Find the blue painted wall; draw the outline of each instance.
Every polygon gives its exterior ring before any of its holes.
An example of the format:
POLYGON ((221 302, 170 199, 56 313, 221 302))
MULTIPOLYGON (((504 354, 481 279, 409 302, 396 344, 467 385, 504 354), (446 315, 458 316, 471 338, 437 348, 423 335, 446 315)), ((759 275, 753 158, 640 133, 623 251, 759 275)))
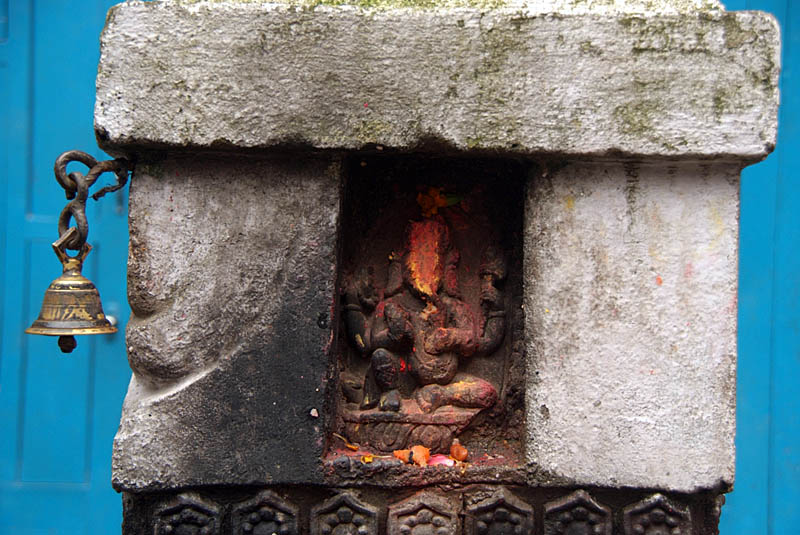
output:
MULTIPOLYGON (((99 33, 112 0, 0 0, 0 227, 1 308, 0 352, 0 534, 119 534, 122 501, 109 485, 111 445, 130 374, 124 350, 124 333, 78 338, 78 349, 67 357, 58 352, 54 338, 23 336, 23 331, 37 315, 45 288, 62 270, 49 244, 58 237, 56 218, 66 200, 53 175, 53 160, 62 151, 77 147, 103 159, 93 137, 92 120, 99 33)), ((127 242, 127 192, 109 195, 99 203, 89 200, 90 242, 96 246, 87 259, 84 272, 98 286, 108 314, 119 317, 122 329, 129 313, 125 294, 125 269, 127 242)))
MULTIPOLYGON (((49 245, 57 236, 55 219, 63 204, 63 194, 53 179, 52 164, 59 152, 76 147, 104 157, 95 147, 91 124, 99 35, 106 11, 114 0, 0 0, 0 182, 4 195, 0 200, 0 395, 0 533, 57 534, 118 533, 121 519, 120 497, 109 487, 111 443, 129 377, 122 334, 79 339, 79 349, 70 356, 61 356, 50 338, 22 336, 22 330, 34 319, 46 284, 60 273, 49 245)), ((800 534, 800 464, 797 385, 800 374, 800 196, 793 173, 798 163, 800 105, 794 97, 800 94, 794 70, 800 57, 800 10, 791 10, 788 0, 739 0, 725 2, 729 10, 758 9, 772 12, 779 19, 784 37, 781 116, 777 151, 765 161, 744 171, 742 179, 740 258, 737 483, 722 512, 722 535, 800 534)), ((122 329, 128 313, 125 297, 126 199, 123 192, 95 204, 90 210, 91 242, 98 246, 91 254, 86 273, 99 287, 108 313, 120 316, 122 329)))
POLYGON ((772 12, 780 22, 783 39, 779 133, 776 151, 762 163, 744 170, 741 184, 739 318, 739 358, 737 432, 737 471, 735 489, 723 511, 721 530, 722 534, 800 534, 800 514, 797 503, 800 498, 800 440, 798 382, 800 375, 800 193, 795 172, 800 159, 797 122, 800 118, 799 88, 796 70, 800 64, 800 9, 792 9, 789 0, 726 1, 727 9, 758 9, 772 12))

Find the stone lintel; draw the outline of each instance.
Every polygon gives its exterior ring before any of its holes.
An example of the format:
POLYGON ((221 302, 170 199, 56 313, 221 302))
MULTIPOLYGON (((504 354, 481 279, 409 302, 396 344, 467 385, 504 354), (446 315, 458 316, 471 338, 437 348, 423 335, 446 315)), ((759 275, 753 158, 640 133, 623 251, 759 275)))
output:
POLYGON ((363 150, 377 146, 407 151, 432 145, 452 152, 479 151, 503 155, 544 155, 589 158, 725 159, 746 163, 764 158, 772 149, 776 138, 780 34, 775 20, 765 13, 683 9, 690 3, 674 1, 655 11, 605 9, 600 1, 596 10, 573 8, 583 3, 541 2, 518 8, 385 9, 230 2, 129 2, 111 9, 102 39, 102 56, 98 74, 95 125, 101 147, 113 152, 134 152, 146 147, 209 150, 296 147, 339 150, 363 150))

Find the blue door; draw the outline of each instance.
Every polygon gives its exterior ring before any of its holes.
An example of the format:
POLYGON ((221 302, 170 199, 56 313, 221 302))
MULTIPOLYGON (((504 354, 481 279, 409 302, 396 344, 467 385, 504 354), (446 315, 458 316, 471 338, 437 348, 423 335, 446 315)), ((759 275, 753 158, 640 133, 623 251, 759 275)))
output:
POLYGON ((129 377, 124 344, 124 327, 128 313, 125 285, 127 237, 127 194, 123 191, 89 203, 90 242, 94 245, 84 272, 100 289, 106 313, 118 319, 119 334, 78 338, 78 349, 68 356, 60 353, 52 337, 22 335, 24 329, 36 318, 46 286, 62 271, 50 245, 58 236, 56 218, 66 200, 53 175, 53 161, 61 151, 77 148, 103 159, 108 157, 96 149, 92 126, 95 78, 99 53, 99 33, 111 0, 0 0, 0 208, 0 272, 3 282, 0 295, 2 321, 0 365, 0 534, 112 534, 121 531, 121 499, 110 487, 110 461, 111 447, 129 377))
POLYGON ((764 162, 744 170, 741 182, 739 316, 739 348, 736 484, 722 513, 721 531, 723 535, 765 534, 769 535, 800 534, 800 406, 798 387, 800 380, 800 193, 798 177, 795 173, 800 162, 798 128, 800 117, 800 87, 794 71, 800 64, 800 9, 787 0, 729 0, 724 2, 729 10, 756 9, 773 13, 780 23, 783 41, 779 133, 776 151, 764 162))

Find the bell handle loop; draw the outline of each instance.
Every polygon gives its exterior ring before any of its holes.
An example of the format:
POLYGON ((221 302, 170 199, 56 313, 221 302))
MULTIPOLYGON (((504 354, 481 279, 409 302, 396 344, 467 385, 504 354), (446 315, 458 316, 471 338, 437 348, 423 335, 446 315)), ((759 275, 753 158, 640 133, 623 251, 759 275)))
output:
POLYGON ((78 230, 76 227, 70 227, 65 233, 60 236, 58 240, 52 244, 52 246, 63 267, 66 269, 67 263, 72 260, 77 260, 78 264, 78 269, 82 268, 82 264, 92 248, 88 243, 84 242, 79 251, 74 257, 69 255, 67 252, 67 243, 72 239, 77 238, 78 230))
POLYGON ((89 228, 85 210, 89 190, 102 174, 110 172, 114 174, 116 179, 116 183, 103 187, 92 196, 96 201, 107 193, 117 191, 126 185, 131 166, 129 160, 119 159, 98 162, 90 155, 81 151, 74 150, 65 152, 58 157, 55 163, 54 168, 56 178, 70 200, 61 212, 58 219, 58 228, 59 236, 64 237, 62 242, 60 237, 58 242, 64 245, 59 247, 81 252, 88 237, 89 228), (65 170, 70 162, 79 162, 91 168, 85 176, 76 171, 69 173, 65 170), (77 228, 77 236, 73 233, 66 237, 72 218, 77 228))
POLYGON ((72 162, 80 162, 87 166, 90 170, 98 163, 96 159, 87 153, 76 150, 72 150, 63 153, 58 157, 54 165, 54 171, 56 179, 65 191, 67 199, 73 199, 77 193, 78 187, 77 183, 83 178, 79 173, 75 172, 67 174, 66 169, 67 165, 72 162))
POLYGON ((80 250, 82 246, 86 241, 88 237, 88 221, 85 212, 82 207, 73 200, 67 204, 59 215, 58 222, 59 242, 64 244, 64 247, 73 250, 80 250), (69 227, 70 220, 74 218, 77 227, 69 227), (73 229, 76 231, 67 235, 73 229))

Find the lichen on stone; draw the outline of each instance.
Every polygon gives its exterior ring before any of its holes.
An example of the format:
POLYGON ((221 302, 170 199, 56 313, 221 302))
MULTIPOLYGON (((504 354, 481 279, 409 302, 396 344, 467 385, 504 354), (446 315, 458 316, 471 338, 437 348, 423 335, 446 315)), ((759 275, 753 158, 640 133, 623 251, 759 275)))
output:
POLYGON ((619 126, 622 132, 636 136, 643 137, 653 130, 653 119, 656 113, 656 103, 644 101, 637 101, 619 106, 614 110, 614 115, 620 122, 619 126))
POLYGON ((722 19, 724 27, 724 36, 726 48, 737 48, 745 44, 754 42, 758 37, 757 33, 751 29, 744 28, 740 22, 739 18, 734 14, 726 14, 722 19))

